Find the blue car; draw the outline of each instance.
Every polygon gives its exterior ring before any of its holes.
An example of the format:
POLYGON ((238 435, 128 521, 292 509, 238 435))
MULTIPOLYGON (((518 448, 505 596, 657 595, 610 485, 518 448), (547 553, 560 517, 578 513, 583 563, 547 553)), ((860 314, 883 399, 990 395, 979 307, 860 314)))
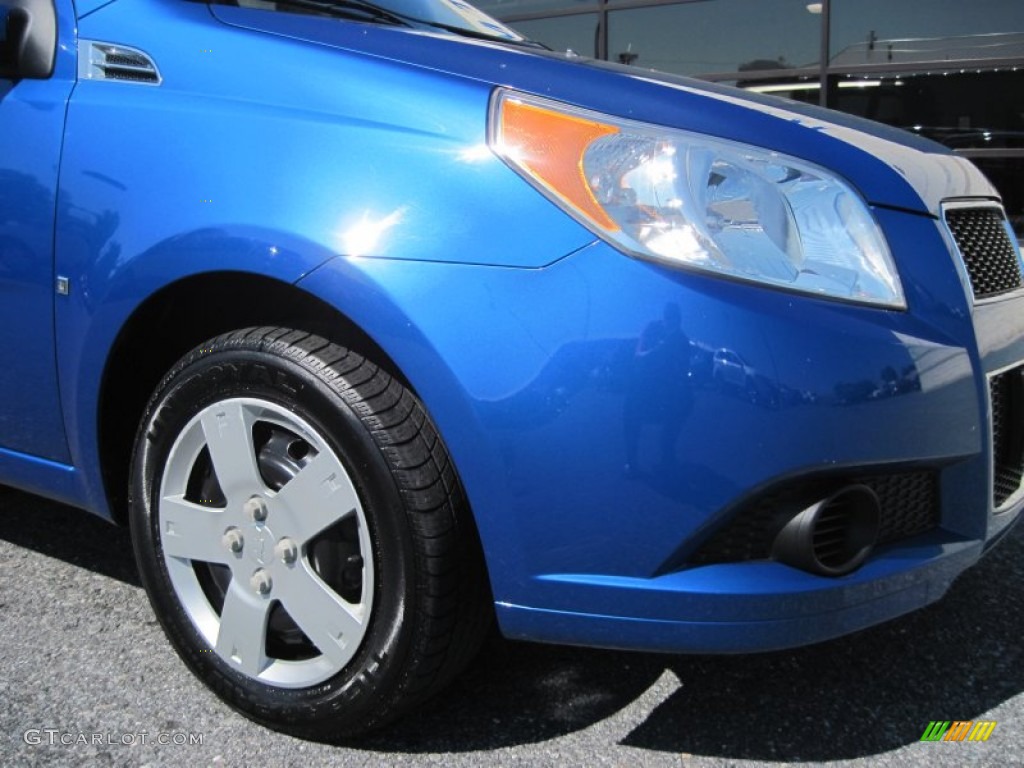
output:
POLYGON ((993 186, 967 161, 920 137, 816 108, 545 49, 458 0, 0 0, 0 481, 130 526, 140 576, 173 648, 210 689, 255 721, 311 739, 344 739, 387 723, 436 693, 468 662, 493 621, 507 638, 676 653, 750 652, 812 644, 882 622, 933 602, 1012 527, 1024 502, 1024 284, 1020 251, 993 186))

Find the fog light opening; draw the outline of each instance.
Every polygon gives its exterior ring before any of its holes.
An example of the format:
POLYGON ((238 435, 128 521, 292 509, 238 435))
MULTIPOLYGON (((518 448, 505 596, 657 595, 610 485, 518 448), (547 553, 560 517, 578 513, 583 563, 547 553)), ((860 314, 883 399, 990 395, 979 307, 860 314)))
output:
POLYGON ((864 485, 847 486, 807 507, 792 518, 775 538, 772 549, 772 556, 775 560, 818 575, 841 576, 850 573, 863 564, 877 542, 879 531, 880 504, 876 492, 864 485))

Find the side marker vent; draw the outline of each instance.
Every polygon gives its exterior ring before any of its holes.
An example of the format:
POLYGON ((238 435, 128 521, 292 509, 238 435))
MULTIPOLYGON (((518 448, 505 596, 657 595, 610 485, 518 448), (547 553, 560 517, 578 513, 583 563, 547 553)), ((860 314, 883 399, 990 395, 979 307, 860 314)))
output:
POLYGON ((151 85, 159 85, 162 79, 156 65, 148 54, 130 47, 88 40, 79 40, 79 77, 83 79, 120 81, 151 85))

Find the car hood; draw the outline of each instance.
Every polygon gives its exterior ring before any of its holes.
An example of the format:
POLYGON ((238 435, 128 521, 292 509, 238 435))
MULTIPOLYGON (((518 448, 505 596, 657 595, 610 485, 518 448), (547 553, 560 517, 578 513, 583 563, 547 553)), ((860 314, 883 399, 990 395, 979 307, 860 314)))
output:
POLYGON ((825 109, 688 78, 517 45, 292 14, 215 5, 210 10, 222 23, 399 62, 493 85, 512 88, 613 115, 748 143, 809 161, 838 173, 858 189, 869 203, 938 216, 943 199, 978 197, 1000 199, 996 190, 970 162, 934 142, 891 127, 825 109))

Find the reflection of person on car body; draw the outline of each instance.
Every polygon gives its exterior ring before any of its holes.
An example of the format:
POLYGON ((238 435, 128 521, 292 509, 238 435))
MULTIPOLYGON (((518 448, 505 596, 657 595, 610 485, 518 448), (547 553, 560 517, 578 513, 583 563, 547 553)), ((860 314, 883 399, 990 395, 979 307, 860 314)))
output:
POLYGON ((670 302, 665 305, 662 317, 649 323, 644 329, 637 343, 624 409, 624 426, 626 445, 626 471, 631 474, 638 472, 639 445, 642 427, 646 422, 660 426, 658 461, 660 468, 671 468, 675 459, 675 444, 684 422, 692 409, 693 401, 689 378, 690 366, 690 340, 681 328, 681 313, 678 304, 670 302), (673 386, 670 390, 664 386, 664 382, 672 382, 673 386))

